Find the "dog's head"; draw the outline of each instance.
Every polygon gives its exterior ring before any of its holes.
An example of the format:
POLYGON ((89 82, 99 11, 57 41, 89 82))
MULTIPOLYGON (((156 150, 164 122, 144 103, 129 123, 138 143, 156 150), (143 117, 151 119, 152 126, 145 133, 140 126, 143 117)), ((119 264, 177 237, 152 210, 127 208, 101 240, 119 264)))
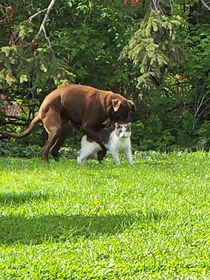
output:
POLYGON ((112 94, 114 95, 110 97, 108 101, 107 112, 108 116, 112 122, 124 123, 129 119, 130 115, 131 112, 135 112, 136 110, 136 108, 134 102, 123 97, 118 94, 112 94))

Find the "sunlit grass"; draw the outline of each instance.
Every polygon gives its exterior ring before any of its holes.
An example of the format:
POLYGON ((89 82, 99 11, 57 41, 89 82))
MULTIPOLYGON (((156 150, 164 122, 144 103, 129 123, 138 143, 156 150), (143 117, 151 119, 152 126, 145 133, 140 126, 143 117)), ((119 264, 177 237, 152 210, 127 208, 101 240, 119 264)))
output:
POLYGON ((49 164, 45 164, 39 159, 22 159, 0 158, 0 279, 133 279, 210 279, 209 259, 210 255, 210 239, 209 235, 210 221, 210 154, 202 152, 162 154, 150 152, 136 154, 133 167, 122 161, 121 166, 117 166, 110 160, 105 160, 101 165, 91 159, 85 166, 78 166, 75 160, 62 160, 57 163, 51 160, 49 164))

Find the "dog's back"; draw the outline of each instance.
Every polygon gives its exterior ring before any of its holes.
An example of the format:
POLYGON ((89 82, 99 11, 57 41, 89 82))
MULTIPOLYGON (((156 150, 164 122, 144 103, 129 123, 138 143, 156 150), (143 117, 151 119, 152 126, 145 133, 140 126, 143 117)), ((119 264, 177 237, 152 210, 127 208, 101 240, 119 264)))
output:
MULTIPOLYGON (((131 142, 130 138, 131 134, 131 123, 125 124, 121 124, 115 123, 115 127, 114 128, 110 128, 104 129, 97 131, 98 134, 100 139, 104 145, 110 152, 116 164, 120 164, 119 153, 122 152, 124 153, 127 160, 130 164, 133 164, 131 150, 131 142)), ((79 154, 77 158, 78 163, 80 164, 85 163, 87 159, 94 155, 97 152, 101 150, 101 147, 94 141, 90 139, 85 135, 82 137, 81 144, 81 149, 79 154)))

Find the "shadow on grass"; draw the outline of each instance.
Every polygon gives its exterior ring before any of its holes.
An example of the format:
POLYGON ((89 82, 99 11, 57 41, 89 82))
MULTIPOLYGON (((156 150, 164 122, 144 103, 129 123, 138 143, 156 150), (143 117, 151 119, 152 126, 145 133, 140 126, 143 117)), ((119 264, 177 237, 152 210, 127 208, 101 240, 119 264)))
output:
POLYGON ((133 224, 134 220, 131 216, 125 215, 114 215, 109 214, 105 215, 69 215, 71 216, 63 215, 48 215, 39 217, 35 217, 7 216, 0 216, 0 244, 12 245, 17 243, 24 244, 33 245, 51 241, 56 242, 64 240, 75 241, 73 240, 79 237, 88 238, 96 238, 100 235, 106 234, 113 235, 122 232, 133 224))
POLYGON ((18 205, 22 204, 26 202, 34 201, 38 201, 42 200, 46 201, 49 199, 49 195, 39 192, 33 192, 30 191, 26 192, 22 192, 18 193, 14 192, 7 192, 9 193, 0 194, 0 206, 3 205, 18 205))
POLYGON ((2 215, 0 218, 0 244, 10 245, 15 244, 35 245, 47 242, 62 242, 67 240, 73 242, 80 238, 86 238, 93 239, 97 238, 101 235, 113 235, 123 233, 126 229, 130 230, 137 225, 139 227, 148 227, 148 224, 158 224, 160 221, 168 219, 168 212, 163 212, 150 209, 145 213, 141 212, 128 214, 104 214, 102 215, 98 214, 84 215, 80 214, 74 215, 48 215, 37 217, 7 216, 2 215))
MULTIPOLYGON (((97 238, 101 235, 113 235, 121 233, 128 229, 130 230, 136 224, 142 224, 139 226, 144 226, 151 223, 157 223, 163 219, 167 219, 168 213, 150 209, 149 209, 144 213, 141 211, 125 214, 95 214, 85 215, 81 214, 73 215, 49 215, 30 217, 8 215, 4 211, 0 213, 0 244, 10 245, 15 244, 20 244, 33 245, 51 241, 54 242, 58 242, 67 240, 72 241, 77 240, 77 238, 97 238)), ((0 206, 7 205, 19 206, 27 202, 45 200, 49 200, 49 196, 38 192, 14 193, 10 192, 5 194, 0 195, 0 206)))

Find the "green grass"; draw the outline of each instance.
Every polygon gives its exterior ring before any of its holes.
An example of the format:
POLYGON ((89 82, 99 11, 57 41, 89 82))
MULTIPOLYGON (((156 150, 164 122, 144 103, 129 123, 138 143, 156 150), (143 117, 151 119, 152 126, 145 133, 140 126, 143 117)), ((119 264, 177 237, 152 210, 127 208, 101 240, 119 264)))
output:
POLYGON ((62 160, 57 163, 51 160, 49 164, 45 164, 39 159, 22 159, 0 158, 0 280, 21 279, 41 280, 60 279, 133 279, 210 279, 210 154, 202 152, 161 154, 149 152, 136 155, 133 168, 124 161, 118 167, 110 160, 105 160, 101 165, 91 159, 85 166, 78 166, 75 160, 62 160))

